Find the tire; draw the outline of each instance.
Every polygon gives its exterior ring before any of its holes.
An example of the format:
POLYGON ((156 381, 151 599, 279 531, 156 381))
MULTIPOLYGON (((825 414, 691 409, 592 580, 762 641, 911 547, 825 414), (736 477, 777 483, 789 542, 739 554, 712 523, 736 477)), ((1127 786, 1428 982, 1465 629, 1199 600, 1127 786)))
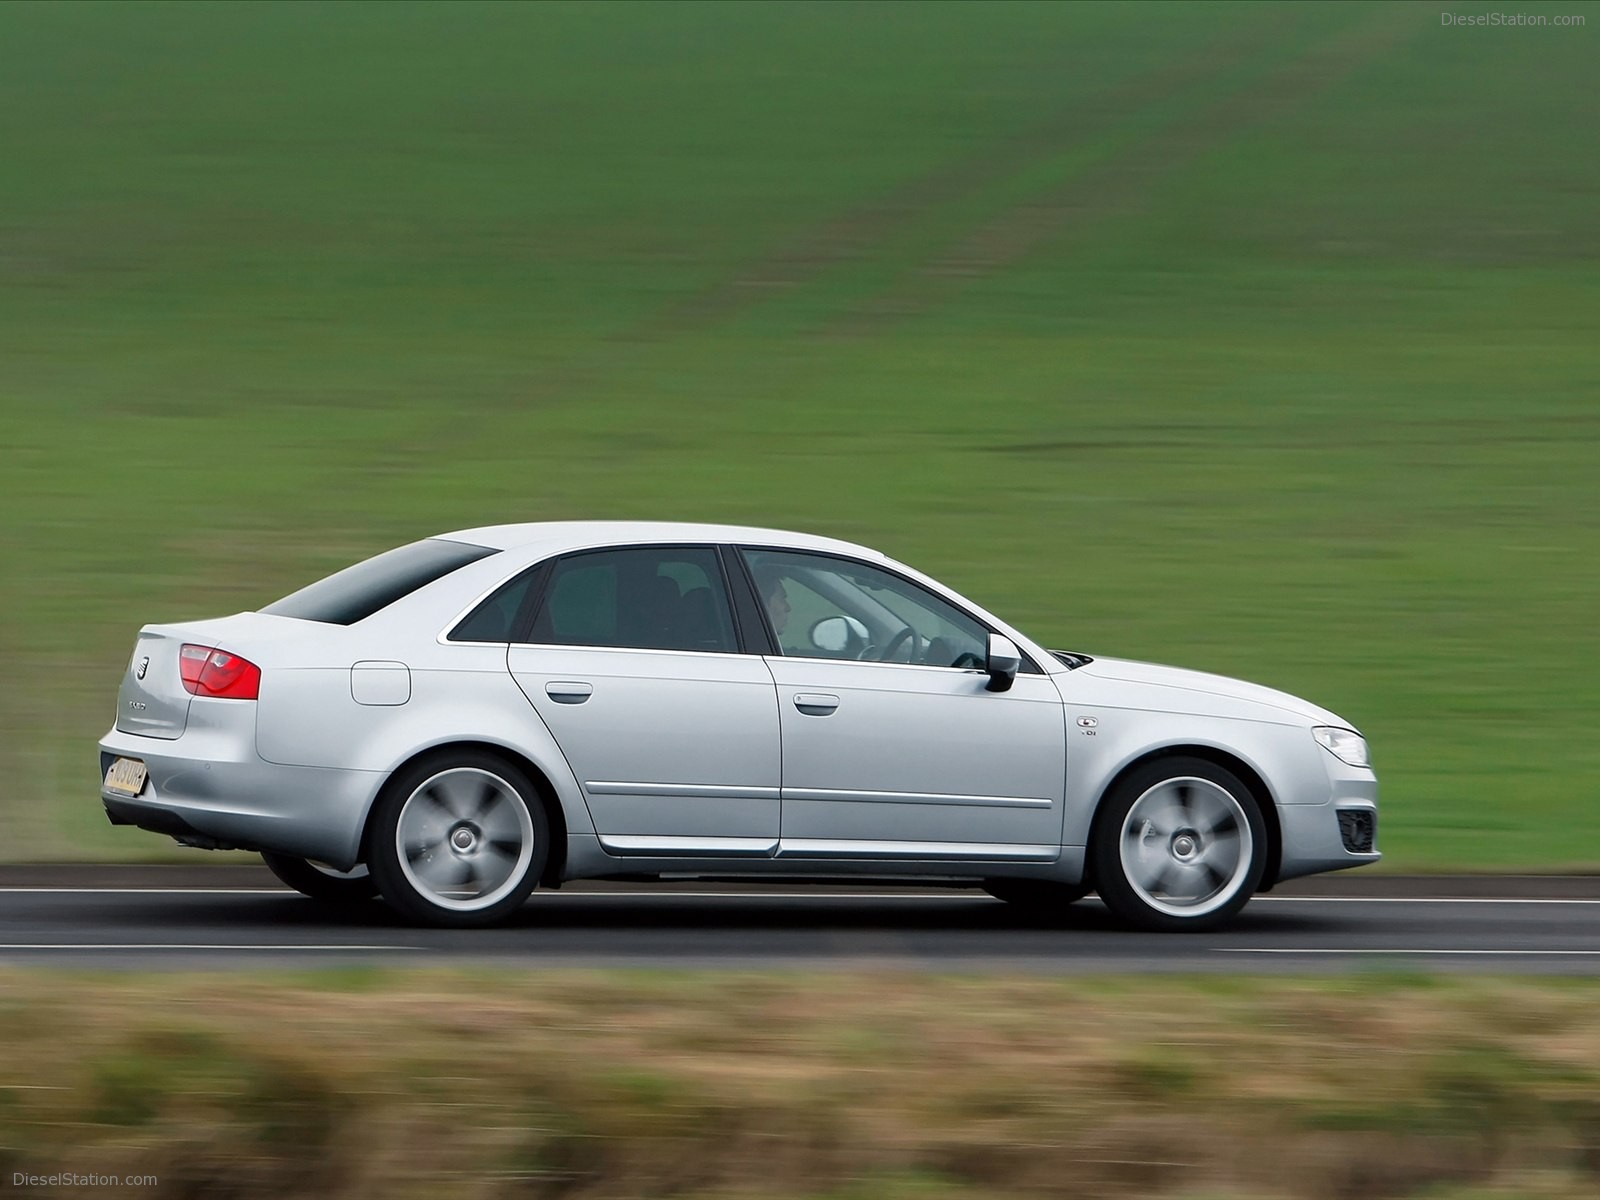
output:
POLYGON ((1162 931, 1204 931, 1225 923, 1249 902, 1261 880, 1268 849, 1266 828, 1257 799, 1234 774, 1205 759, 1174 756, 1150 762, 1118 782, 1107 796, 1098 815, 1091 851, 1098 894, 1115 916, 1139 928, 1162 931))
POLYGON ((538 792, 524 772, 508 760, 488 752, 463 750, 432 755, 400 771, 388 782, 375 807, 368 858, 381 897, 404 918, 420 924, 462 928, 490 925, 506 917, 523 904, 543 873, 549 856, 549 819, 538 792))
POLYGON ((1088 895, 1093 889, 1088 883, 1068 884, 1045 880, 993 879, 984 882, 983 887, 988 894, 1020 909, 1039 912, 1058 911, 1088 895))
POLYGON ((367 901, 377 896, 377 887, 365 865, 359 864, 349 872, 339 872, 330 867, 303 858, 262 851, 261 856, 266 865, 281 882, 308 897, 330 904, 353 904, 367 901))

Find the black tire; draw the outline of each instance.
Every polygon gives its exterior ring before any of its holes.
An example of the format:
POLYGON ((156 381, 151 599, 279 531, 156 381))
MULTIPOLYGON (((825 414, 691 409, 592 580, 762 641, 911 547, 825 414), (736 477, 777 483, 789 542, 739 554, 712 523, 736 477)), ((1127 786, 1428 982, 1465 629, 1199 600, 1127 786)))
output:
POLYGON ((1063 909, 1088 895, 1094 889, 1087 883, 1069 884, 1045 880, 1007 879, 992 879, 984 881, 983 888, 988 894, 1013 906, 1033 912, 1051 912, 1063 909))
POLYGON ((377 896, 377 886, 363 864, 348 872, 338 872, 302 858, 263 851, 261 856, 266 865, 281 882, 304 895, 326 903, 344 905, 366 902, 377 896))
POLYGON ((421 924, 457 928, 480 927, 498 922, 519 908, 536 886, 549 858, 550 823, 541 796, 524 771, 507 759, 488 752, 464 749, 433 754, 398 772, 383 789, 373 812, 368 860, 381 897, 405 919, 421 924), (408 841, 403 852, 400 837, 403 823, 408 841))
POLYGON ((1268 851, 1267 831, 1256 796, 1233 773, 1205 759, 1174 755, 1150 762, 1119 781, 1107 795, 1098 814, 1090 852, 1097 893, 1115 916, 1139 928, 1161 931, 1203 931, 1221 926, 1246 905, 1260 883, 1268 851))

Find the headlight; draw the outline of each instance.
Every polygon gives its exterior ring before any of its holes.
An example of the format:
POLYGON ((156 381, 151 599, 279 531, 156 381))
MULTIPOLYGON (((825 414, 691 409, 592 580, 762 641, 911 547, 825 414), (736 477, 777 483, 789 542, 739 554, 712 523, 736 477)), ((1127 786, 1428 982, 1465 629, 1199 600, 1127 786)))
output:
POLYGON ((1311 732, 1318 743, 1346 764, 1354 767, 1371 769, 1371 764, 1367 744, 1364 738, 1352 730, 1336 727, 1314 727, 1311 732))

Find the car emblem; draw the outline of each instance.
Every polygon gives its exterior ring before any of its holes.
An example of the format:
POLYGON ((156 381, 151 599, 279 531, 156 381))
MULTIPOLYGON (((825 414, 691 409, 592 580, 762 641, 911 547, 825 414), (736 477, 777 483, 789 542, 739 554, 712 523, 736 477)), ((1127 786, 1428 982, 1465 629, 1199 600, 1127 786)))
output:
POLYGON ((146 706, 144 702, 136 700, 130 700, 128 703, 128 707, 135 711, 141 711, 145 710, 146 706))
POLYGON ((149 656, 143 656, 138 665, 135 673, 136 679, 141 680, 145 677, 150 661, 149 656))
POLYGON ((1080 728, 1089 729, 1097 728, 1098 723, 1097 718, 1090 716, 1080 716, 1077 720, 1077 724, 1080 728))

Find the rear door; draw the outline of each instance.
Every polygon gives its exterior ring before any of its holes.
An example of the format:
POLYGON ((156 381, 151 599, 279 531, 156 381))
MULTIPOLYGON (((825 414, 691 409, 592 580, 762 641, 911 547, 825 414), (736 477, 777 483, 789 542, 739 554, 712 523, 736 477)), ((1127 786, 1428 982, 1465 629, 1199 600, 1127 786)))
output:
POLYGON ((720 556, 709 546, 641 546, 575 553, 559 559, 552 568, 527 644, 513 644, 508 661, 516 682, 554 735, 580 783, 603 848, 618 855, 760 858, 774 854, 780 831, 780 737, 775 684, 761 656, 741 653, 720 556))

